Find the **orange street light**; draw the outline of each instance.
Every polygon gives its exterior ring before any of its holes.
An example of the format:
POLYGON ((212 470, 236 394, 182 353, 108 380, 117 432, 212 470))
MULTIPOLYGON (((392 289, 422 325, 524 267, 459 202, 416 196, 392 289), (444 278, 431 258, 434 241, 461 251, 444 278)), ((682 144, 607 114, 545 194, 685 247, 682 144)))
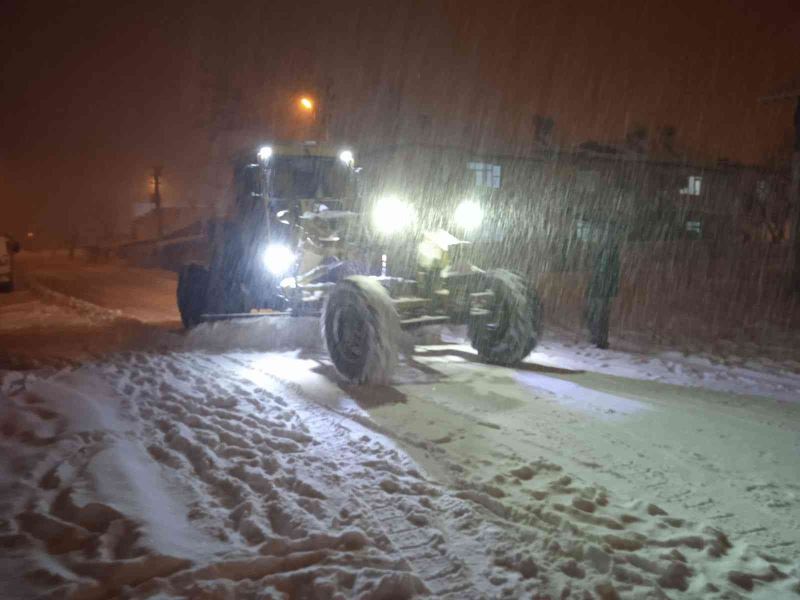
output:
POLYGON ((302 96, 299 100, 300 107, 304 110, 309 112, 314 109, 314 101, 310 98, 306 96, 302 96))

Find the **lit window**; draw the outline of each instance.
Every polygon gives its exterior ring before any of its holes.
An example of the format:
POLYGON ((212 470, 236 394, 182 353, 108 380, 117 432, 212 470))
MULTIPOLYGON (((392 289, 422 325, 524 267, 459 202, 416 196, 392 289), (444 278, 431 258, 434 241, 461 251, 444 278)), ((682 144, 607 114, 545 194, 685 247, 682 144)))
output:
POLYGON ((685 195, 699 196, 701 194, 702 176, 690 176, 686 187, 680 190, 680 194, 685 195))
POLYGON ((693 234, 701 235, 702 233, 701 221, 686 221, 686 231, 693 234))
POLYGON ((763 201, 767 198, 769 191, 769 185, 766 180, 762 179, 757 182, 756 187, 756 196, 759 200, 763 201))
POLYGON ((470 162, 466 165, 470 171, 474 172, 476 184, 481 187, 500 188, 501 180, 501 166, 493 164, 476 162, 470 162))
POLYGON ((576 222, 576 232, 578 240, 584 242, 592 242, 594 237, 593 234, 593 228, 591 223, 582 219, 578 219, 576 222))

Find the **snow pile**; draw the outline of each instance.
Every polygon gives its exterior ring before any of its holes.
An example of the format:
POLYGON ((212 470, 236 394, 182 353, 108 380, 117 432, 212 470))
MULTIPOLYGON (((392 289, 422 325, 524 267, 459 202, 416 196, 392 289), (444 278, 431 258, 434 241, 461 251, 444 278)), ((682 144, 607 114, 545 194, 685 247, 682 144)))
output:
MULTIPOLYGON (((800 402, 800 339, 797 347, 785 352, 780 360, 759 355, 761 348, 742 343, 720 342, 718 352, 700 349, 689 340, 684 340, 682 346, 670 349, 641 341, 637 343, 629 339, 611 338, 612 349, 600 350, 586 341, 586 332, 573 332, 559 328, 545 330, 545 337, 524 362, 529 365, 568 371, 587 371, 629 378, 711 390, 741 395, 747 394, 791 402, 800 402)), ((442 327, 440 348, 419 348, 422 357, 434 353, 456 355, 474 353, 469 346, 465 327, 442 327)))
POLYGON ((54 304, 49 301, 43 301, 26 289, 0 298, 0 380, 6 376, 5 369, 18 370, 72 364, 78 354, 86 356, 87 340, 104 334, 111 321, 97 321, 86 314, 64 304, 54 304), (65 351, 65 346, 71 346, 70 351, 65 351))
POLYGON ((97 305, 69 295, 63 294, 41 284, 37 281, 35 277, 28 275, 26 281, 28 287, 47 302, 69 308, 95 322, 100 321, 111 321, 122 318, 122 311, 103 307, 97 305))
POLYGON ((637 379, 641 379, 739 394, 757 395, 789 402, 800 402, 800 361, 787 352, 781 361, 759 355, 760 349, 741 344, 728 344, 723 352, 711 352, 692 347, 686 340, 680 350, 661 349, 648 345, 612 339, 613 349, 600 350, 568 333, 555 331, 528 358, 527 362, 556 366, 568 369, 582 369, 637 379))
POLYGON ((85 327, 95 324, 92 320, 70 308, 38 299, 25 292, 16 292, 16 302, 3 303, 0 307, 0 334, 18 333, 24 330, 43 330, 53 326, 66 327, 85 327))
POLYGON ((321 408, 298 406, 250 381, 244 363, 200 355, 150 355, 130 352, 108 363, 89 367, 48 380, 29 379, 23 389, 4 399, 0 420, 3 490, 0 504, 3 526, 0 541, 6 549, 0 563, 7 597, 103 598, 118 594, 128 597, 314 597, 406 598, 423 593, 459 596, 491 586, 469 570, 445 540, 464 538, 462 549, 486 542, 492 532, 468 501, 451 496, 416 470, 413 463, 384 438, 321 408), (436 521, 449 509, 461 516, 464 532, 444 532, 436 521))

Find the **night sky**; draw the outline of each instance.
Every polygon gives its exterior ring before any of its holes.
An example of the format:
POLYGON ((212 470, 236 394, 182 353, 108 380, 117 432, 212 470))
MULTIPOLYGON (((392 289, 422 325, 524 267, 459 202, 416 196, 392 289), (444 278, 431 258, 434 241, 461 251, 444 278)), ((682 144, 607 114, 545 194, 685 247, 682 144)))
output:
POLYGON ((4 213, 0 229, 19 234, 32 229, 44 240, 65 239, 75 227, 126 230, 134 202, 147 201, 149 166, 165 165, 165 203, 213 203, 209 163, 226 153, 233 136, 242 143, 291 135, 294 121, 290 98, 332 82, 335 135, 358 144, 392 141, 415 127, 421 113, 430 116, 433 141, 467 144, 491 151, 524 152, 532 133, 533 114, 553 116, 556 142, 569 145, 589 139, 618 142, 634 124, 678 127, 678 146, 697 158, 761 162, 784 143, 792 122, 793 103, 762 104, 757 98, 800 76, 800 11, 793 1, 465 2, 197 2, 180 6, 176 3, 42 2, 6 2, 0 5, 0 133, 0 203, 4 213))

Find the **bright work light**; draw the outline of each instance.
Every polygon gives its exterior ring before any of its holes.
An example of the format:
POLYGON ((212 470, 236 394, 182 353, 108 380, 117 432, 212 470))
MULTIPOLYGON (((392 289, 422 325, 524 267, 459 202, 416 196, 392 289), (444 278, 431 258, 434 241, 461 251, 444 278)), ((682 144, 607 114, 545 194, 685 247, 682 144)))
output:
POLYGON ((343 150, 339 155, 339 159, 348 166, 352 166, 354 162, 354 156, 351 150, 343 150))
POLYGON ((272 154, 272 148, 269 146, 262 146, 259 150, 257 155, 259 159, 263 162, 268 161, 272 154))
POLYGON ((473 200, 465 200, 460 203, 456 209, 454 214, 454 218, 457 225, 465 230, 471 230, 476 228, 481 224, 483 217, 483 211, 479 203, 473 200))
POLYGON ((265 250, 262 258, 265 266, 273 275, 278 276, 286 274, 292 267, 295 261, 295 255, 289 247, 281 244, 270 244, 265 250))
POLYGON ((378 231, 383 234, 388 235, 401 231, 413 223, 416 213, 413 207, 408 203, 393 196, 387 196, 379 200, 373 209, 372 216, 372 220, 373 224, 378 231))

